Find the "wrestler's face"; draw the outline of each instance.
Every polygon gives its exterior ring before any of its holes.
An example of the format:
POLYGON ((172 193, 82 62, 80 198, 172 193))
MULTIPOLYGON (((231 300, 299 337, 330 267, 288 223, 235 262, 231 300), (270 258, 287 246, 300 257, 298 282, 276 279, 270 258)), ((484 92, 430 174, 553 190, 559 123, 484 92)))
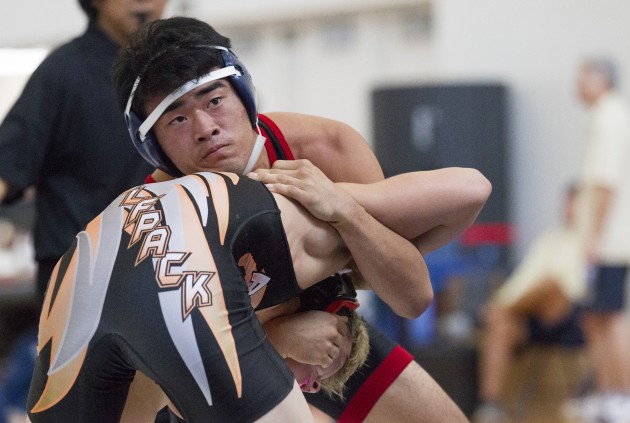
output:
MULTIPOLYGON (((251 125, 245 107, 227 79, 218 79, 197 87, 171 104, 157 121, 153 128, 154 133, 161 147, 177 168, 185 174, 189 174, 201 171, 226 171, 241 174, 246 166, 256 138, 256 134, 251 125)), ((147 116, 163 100, 164 94, 151 99, 146 105, 147 116)))
POLYGON ((286 364, 292 372, 302 391, 311 393, 315 393, 319 391, 321 387, 321 381, 331 376, 341 369, 345 364, 350 354, 352 346, 352 341, 348 338, 349 342, 345 342, 340 348, 339 354, 330 366, 324 369, 322 366, 302 363, 296 361, 290 358, 285 359, 286 364))
POLYGON ((168 0, 93 0, 92 5, 97 11, 97 25, 117 43, 125 46, 132 35, 143 23, 153 21, 161 18, 168 0))

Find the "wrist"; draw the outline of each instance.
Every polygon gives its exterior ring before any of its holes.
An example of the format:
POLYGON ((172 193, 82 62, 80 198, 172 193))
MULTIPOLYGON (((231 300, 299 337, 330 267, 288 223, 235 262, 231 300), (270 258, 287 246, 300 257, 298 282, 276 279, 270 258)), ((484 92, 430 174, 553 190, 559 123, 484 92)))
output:
POLYGON ((267 339, 282 358, 287 358, 291 356, 288 346, 284 341, 285 339, 282 335, 283 332, 281 328, 282 324, 282 318, 280 317, 271 320, 264 324, 263 326, 267 335, 267 339))
POLYGON ((368 223, 370 217, 366 210, 361 205, 355 201, 350 201, 347 206, 343 207, 339 213, 335 215, 333 220, 329 222, 337 231, 341 231, 345 229, 351 229, 359 227, 359 228, 368 223))

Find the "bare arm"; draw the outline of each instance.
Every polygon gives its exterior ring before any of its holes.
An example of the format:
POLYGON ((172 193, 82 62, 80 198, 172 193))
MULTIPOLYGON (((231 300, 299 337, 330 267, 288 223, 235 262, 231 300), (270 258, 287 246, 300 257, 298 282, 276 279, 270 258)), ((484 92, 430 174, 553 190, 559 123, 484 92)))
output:
MULTIPOLYGON (((462 204, 461 199, 451 199, 465 210, 460 217, 463 221, 443 229, 453 236, 471 224, 491 192, 490 183, 475 170, 454 168, 438 172, 415 172, 399 175, 371 184, 331 183, 313 166, 305 163, 283 162, 281 167, 266 171, 259 171, 255 177, 266 183, 272 191, 295 199, 317 218, 330 223, 337 231, 350 251, 357 249, 369 252, 354 259, 366 282, 397 313, 404 316, 412 315, 414 310, 424 309, 432 299, 429 275, 421 255, 416 251, 396 249, 389 246, 403 244, 400 238, 412 240, 431 239, 427 234, 435 230, 435 226, 427 216, 434 215, 444 220, 444 210, 452 208, 451 204, 441 205, 439 201, 440 176, 446 178, 455 173, 464 178, 469 174, 483 182, 469 187, 469 191, 477 191, 475 195, 467 195, 466 198, 478 198, 469 204, 462 204), (414 273, 415 279, 404 279, 410 268, 414 273), (379 233, 384 224, 388 229, 379 233), (397 236, 391 237, 391 231, 395 232, 397 236), (430 189, 435 185, 436 193, 430 189), (407 267, 398 272, 402 266, 407 267), (423 213, 422 209, 430 209, 423 213)), ((307 255, 308 259, 325 260, 325 254, 330 254, 330 244, 324 248, 312 248, 313 254, 322 251, 322 255, 307 255)), ((308 238, 314 232, 302 221, 295 230, 308 238)), ((456 223, 457 214, 446 217, 456 223)), ((314 243, 322 242, 319 234, 314 243)), ((289 238, 295 235, 287 231, 289 238)), ((283 222, 289 216, 283 215, 283 222)))
MULTIPOLYGON (((260 170, 254 176, 268 184, 272 191, 294 199, 299 202, 315 217, 335 228, 338 234, 328 232, 328 236, 336 235, 342 239, 369 286, 399 315, 413 319, 425 310, 432 300, 432 290, 427 268, 419 251, 403 237, 384 226, 370 215, 353 197, 326 178, 321 171, 306 161, 284 161, 272 170, 260 170)), ((314 269, 319 269, 320 279, 340 269, 344 262, 340 262, 340 248, 332 248, 335 244, 323 236, 326 227, 317 227, 315 223, 306 221, 310 216, 286 211, 281 196, 278 200, 290 246, 299 238, 298 244, 306 247, 294 250, 303 254, 301 258, 293 254, 295 270, 299 280, 303 269, 308 269, 310 277, 307 284, 318 282, 314 269), (330 267, 335 259, 335 267, 330 267)))
MULTIPOLYGON (((334 182, 370 183, 382 180, 383 174, 376 158, 365 139, 356 130, 341 122, 325 118, 289 113, 268 113, 282 130, 296 158, 309 160, 334 182)), ((486 201, 490 191, 490 183, 482 174, 474 169, 460 168, 449 168, 423 172, 418 181, 420 190, 417 194, 425 198, 424 204, 416 210, 418 224, 423 225, 417 232, 421 234, 412 241, 423 254, 432 251, 450 242, 473 223, 486 201)), ((408 245, 396 242, 396 237, 387 233, 388 229, 376 224, 360 227, 363 238, 347 243, 360 274, 370 274, 373 279, 381 274, 392 279, 388 262, 380 260, 386 248, 393 256, 405 256, 408 245), (375 272, 374 265, 383 264, 380 272, 375 272), (361 267, 367 263, 371 264, 366 270, 361 267)), ((397 275, 407 281, 415 280, 417 268, 412 266, 404 276, 397 275)), ((351 236, 352 226, 338 226, 337 229, 343 229, 345 238, 351 236)))
POLYGON ((394 176, 376 184, 365 185, 355 184, 338 184, 350 192, 367 211, 378 220, 407 239, 413 240, 421 252, 425 254, 443 246, 454 239, 473 223, 484 205, 491 192, 491 183, 478 171, 471 168, 446 168, 430 171, 419 171, 394 176), (395 204, 399 206, 396 214, 392 214, 383 204, 395 204))
MULTIPOLYGON (((413 291, 409 291, 406 301, 398 301, 393 293, 392 284, 402 287, 418 286, 418 280, 426 275, 428 282, 428 272, 422 258, 412 244, 384 226, 360 209, 355 209, 353 215, 346 220, 334 224, 352 255, 356 268, 370 280, 370 284, 376 291, 380 291, 379 286, 388 292, 378 292, 397 314, 407 317, 416 317, 424 311, 432 298, 430 286, 415 296, 413 291)), ((368 183, 383 180, 383 173, 375 156, 364 137, 357 131, 345 123, 327 118, 290 113, 272 113, 268 115, 281 129, 296 159, 307 159, 323 172, 329 181, 340 182, 368 183)), ((282 165, 276 162, 275 168, 282 165)))
POLYGON ((0 179, 0 202, 1 204, 4 200, 7 194, 8 190, 8 186, 5 180, 1 178, 0 179))
MULTIPOLYGON (((331 119, 293 113, 276 112, 266 114, 278 124, 297 159, 307 159, 317 167, 333 182, 371 183, 384 179, 382 170, 372 150, 363 136, 347 124, 331 119)), ((419 194, 425 197, 425 205, 417 210, 419 222, 423 222, 424 229, 421 236, 413 241, 423 253, 432 251, 448 243, 472 224, 485 204, 491 189, 489 181, 477 170, 470 168, 457 168, 453 167, 422 172, 424 176, 417 182, 422 184, 419 194)))

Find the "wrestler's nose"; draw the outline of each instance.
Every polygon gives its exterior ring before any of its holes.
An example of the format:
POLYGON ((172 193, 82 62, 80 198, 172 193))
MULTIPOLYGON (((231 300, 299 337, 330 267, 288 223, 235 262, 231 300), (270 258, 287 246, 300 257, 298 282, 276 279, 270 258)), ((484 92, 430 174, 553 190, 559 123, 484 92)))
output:
POLYGON ((317 379, 311 379, 306 385, 302 387, 302 391, 309 393, 315 393, 319 392, 321 388, 321 384, 319 380, 317 379))
POLYGON ((195 111, 194 120, 194 136, 196 141, 201 142, 207 141, 220 134, 220 128, 216 122, 212 117, 202 110, 195 111))

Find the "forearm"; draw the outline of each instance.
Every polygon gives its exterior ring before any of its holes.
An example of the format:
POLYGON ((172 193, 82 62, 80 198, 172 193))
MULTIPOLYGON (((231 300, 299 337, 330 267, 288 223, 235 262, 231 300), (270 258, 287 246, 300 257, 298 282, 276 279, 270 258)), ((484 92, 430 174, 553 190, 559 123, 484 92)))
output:
POLYGON ((289 316, 281 316, 267 321, 263 326, 267 335, 267 339, 282 358, 287 358, 293 355, 291 351, 293 350, 291 331, 291 321, 297 317, 291 315, 289 316))
POLYGON ((479 171, 469 168, 446 168, 433 171, 412 172, 391 177, 383 181, 367 185, 340 183, 339 185, 350 193, 374 218, 406 239, 412 240, 422 253, 430 252, 453 240, 474 222, 491 192, 491 184, 479 171))
POLYGON ((362 208, 358 207, 348 214, 345 219, 331 223, 340 235, 353 258, 356 267, 369 287, 398 315, 408 318, 416 318, 429 306, 433 298, 433 294, 428 270, 422 256, 415 246, 401 236, 382 225, 362 208))
POLYGON ((271 307, 259 310, 255 312, 258 319, 263 326, 265 330, 268 340, 283 358, 291 356, 292 343, 291 332, 295 330, 292 324, 298 316, 297 314, 300 304, 299 299, 296 297, 288 301, 271 307))

